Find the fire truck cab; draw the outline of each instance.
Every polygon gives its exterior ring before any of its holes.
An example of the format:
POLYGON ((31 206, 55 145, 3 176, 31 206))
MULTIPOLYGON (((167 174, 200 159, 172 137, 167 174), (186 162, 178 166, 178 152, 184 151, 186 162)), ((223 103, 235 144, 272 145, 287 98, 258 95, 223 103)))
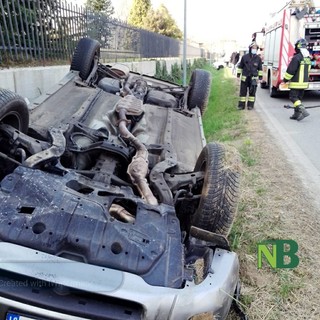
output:
POLYGON ((278 12, 274 14, 265 26, 263 32, 263 39, 261 55, 263 62, 263 79, 261 83, 261 88, 269 88, 271 97, 276 97, 280 91, 285 91, 289 90, 287 84, 282 83, 282 80, 290 61, 295 52, 294 47, 295 42, 300 38, 305 38, 308 43, 308 48, 312 63, 309 79, 309 86, 308 90, 320 90, 320 10, 316 9, 312 1, 293 0, 278 12))

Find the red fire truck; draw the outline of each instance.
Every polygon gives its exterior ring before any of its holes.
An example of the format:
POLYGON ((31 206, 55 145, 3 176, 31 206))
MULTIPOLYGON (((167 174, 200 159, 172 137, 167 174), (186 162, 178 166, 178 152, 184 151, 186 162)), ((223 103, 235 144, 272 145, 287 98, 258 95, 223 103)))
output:
POLYGON ((294 47, 295 42, 300 38, 305 38, 308 43, 308 48, 312 62, 312 67, 310 72, 309 85, 308 90, 320 90, 320 12, 314 6, 313 1, 292 1, 271 17, 270 21, 265 25, 262 45, 263 73, 263 79, 261 83, 261 88, 269 88, 271 98, 276 96, 281 91, 288 90, 288 86, 283 84, 282 80, 291 58, 295 52, 294 47))

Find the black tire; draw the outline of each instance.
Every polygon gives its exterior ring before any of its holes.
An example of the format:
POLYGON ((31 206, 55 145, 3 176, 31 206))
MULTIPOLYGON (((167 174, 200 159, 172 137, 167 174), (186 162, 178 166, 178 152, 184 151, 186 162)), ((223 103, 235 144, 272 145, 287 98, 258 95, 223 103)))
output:
POLYGON ((190 88, 187 101, 188 109, 190 110, 196 107, 200 108, 201 114, 203 114, 207 106, 211 88, 211 75, 208 71, 199 69, 195 69, 192 73, 189 85, 190 88))
POLYGON ((88 38, 81 38, 75 50, 72 58, 70 70, 79 71, 79 75, 82 80, 86 80, 90 74, 92 70, 94 63, 94 57, 100 57, 100 43, 96 40, 88 38))
POLYGON ((231 155, 223 145, 216 143, 209 143, 204 147, 197 160, 194 172, 204 171, 204 180, 199 205, 191 220, 192 225, 206 230, 226 236, 229 234, 237 208, 240 190, 240 157, 238 153, 233 151, 231 155))
POLYGON ((267 82, 263 81, 265 82, 261 82, 260 85, 261 89, 267 89, 268 87, 268 86, 267 82))
POLYGON ((10 125, 23 133, 27 133, 29 125, 29 112, 28 107, 24 99, 19 95, 11 91, 4 89, 0 89, 0 123, 4 123, 10 125))
POLYGON ((275 98, 279 95, 279 93, 276 87, 272 86, 272 85, 270 82, 269 89, 269 93, 270 97, 275 98))

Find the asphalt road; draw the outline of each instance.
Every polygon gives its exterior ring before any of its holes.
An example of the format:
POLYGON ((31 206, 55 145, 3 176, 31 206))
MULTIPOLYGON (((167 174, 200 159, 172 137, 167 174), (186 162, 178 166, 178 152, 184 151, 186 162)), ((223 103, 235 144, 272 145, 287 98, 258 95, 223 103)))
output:
POLYGON ((299 122, 288 118, 293 114, 293 109, 285 109, 283 105, 288 104, 292 105, 288 98, 287 94, 281 96, 276 98, 269 97, 269 90, 258 88, 255 108, 266 124, 277 144, 279 144, 287 156, 288 161, 292 163, 295 171, 297 173, 308 190, 313 196, 320 209, 320 92, 306 91, 303 102, 306 107, 309 106, 319 105, 319 108, 308 109, 310 116, 299 122))

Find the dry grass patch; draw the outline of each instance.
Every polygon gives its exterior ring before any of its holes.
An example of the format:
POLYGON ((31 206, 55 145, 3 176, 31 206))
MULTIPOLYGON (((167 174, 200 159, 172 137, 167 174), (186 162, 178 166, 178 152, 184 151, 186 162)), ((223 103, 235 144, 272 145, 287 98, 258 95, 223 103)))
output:
MULTIPOLYGON (((239 139, 236 143, 241 153, 243 162, 243 170, 239 208, 230 237, 230 241, 233 248, 239 255, 242 286, 242 295, 241 302, 246 306, 245 310, 250 319, 260 319, 277 320, 281 319, 292 320, 300 319, 313 320, 320 320, 320 310, 319 303, 320 295, 318 287, 320 280, 319 264, 320 260, 320 247, 317 231, 320 227, 319 209, 304 189, 302 183, 296 175, 281 149, 275 144, 257 113, 253 112, 246 112, 246 119, 248 131, 244 139, 239 139), (299 247, 298 255, 300 260, 299 266, 294 269, 272 269, 269 265, 257 270, 257 243, 267 239, 291 239, 296 241, 299 247)), ((230 314, 228 320, 238 319, 234 314, 230 314)))

